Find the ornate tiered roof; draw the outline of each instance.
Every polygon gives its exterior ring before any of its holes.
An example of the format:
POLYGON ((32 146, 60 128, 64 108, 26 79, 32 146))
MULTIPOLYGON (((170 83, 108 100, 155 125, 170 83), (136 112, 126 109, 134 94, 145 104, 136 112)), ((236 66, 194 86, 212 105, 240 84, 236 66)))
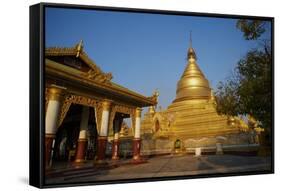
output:
POLYGON ((84 50, 83 41, 81 41, 72 47, 50 47, 45 49, 45 69, 47 80, 57 83, 63 83, 63 85, 75 86, 76 88, 79 87, 83 90, 88 89, 88 93, 94 92, 95 96, 98 95, 105 98, 118 100, 119 99, 136 105, 140 107, 148 106, 157 104, 157 96, 153 95, 149 97, 142 95, 138 93, 113 82, 113 76, 111 73, 107 73, 103 72, 99 66, 90 58, 84 50))

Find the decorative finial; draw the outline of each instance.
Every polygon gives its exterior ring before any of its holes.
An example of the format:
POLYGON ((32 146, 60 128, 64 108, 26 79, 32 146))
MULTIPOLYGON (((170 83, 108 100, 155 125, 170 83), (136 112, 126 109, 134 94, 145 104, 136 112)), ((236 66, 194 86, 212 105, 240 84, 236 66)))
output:
POLYGON ((192 47, 192 32, 190 29, 190 39, 188 52, 187 57, 187 59, 194 58, 196 60, 197 59, 194 49, 192 47))
POLYGON ((153 97, 156 102, 158 102, 158 98, 160 94, 159 93, 158 89, 155 89, 152 97, 153 97))
POLYGON ((153 94, 157 97, 159 96, 159 92, 158 89, 155 89, 153 94))
POLYGON ((82 52, 83 48, 83 40, 80 40, 79 44, 76 45, 76 48, 77 52, 76 57, 79 57, 81 52, 82 52))

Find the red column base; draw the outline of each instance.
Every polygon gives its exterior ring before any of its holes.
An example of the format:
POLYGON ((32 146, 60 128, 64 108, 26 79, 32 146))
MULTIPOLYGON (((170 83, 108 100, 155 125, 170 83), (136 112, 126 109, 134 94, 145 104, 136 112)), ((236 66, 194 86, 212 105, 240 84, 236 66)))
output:
POLYGON ((147 161, 143 159, 140 154, 141 144, 141 139, 138 138, 136 139, 137 138, 133 139, 133 157, 131 163, 136 164, 144 163, 147 161))
POLYGON ((45 135, 45 166, 46 168, 50 168, 50 164, 51 154, 53 141, 55 137, 55 135, 45 135))
POLYGON ((119 150, 119 146, 120 144, 119 140, 113 140, 112 149, 112 160, 119 160, 119 155, 118 157, 119 150))
POLYGON ((85 162, 85 157, 87 144, 87 140, 85 139, 79 139, 78 142, 76 152, 75 163, 81 163, 85 162))
POLYGON ((107 137, 105 136, 99 136, 98 139, 98 145, 97 154, 97 158, 95 162, 98 164, 101 164, 106 163, 105 160, 105 154, 107 141, 107 137))

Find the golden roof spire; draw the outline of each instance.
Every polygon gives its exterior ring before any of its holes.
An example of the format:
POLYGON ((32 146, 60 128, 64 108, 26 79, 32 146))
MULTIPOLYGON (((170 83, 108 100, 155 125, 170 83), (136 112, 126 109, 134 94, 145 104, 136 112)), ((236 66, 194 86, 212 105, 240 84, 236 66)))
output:
POLYGON ((77 52, 76 57, 79 57, 81 52, 83 51, 83 40, 79 40, 81 41, 76 45, 76 48, 77 52))
POLYGON ((194 50, 192 47, 192 43, 191 32, 190 34, 190 46, 188 50, 188 59, 187 61, 188 63, 177 85, 177 93, 176 98, 174 102, 191 99, 210 99, 211 95, 211 89, 210 89, 208 80, 207 80, 197 64, 196 60, 197 58, 194 50))

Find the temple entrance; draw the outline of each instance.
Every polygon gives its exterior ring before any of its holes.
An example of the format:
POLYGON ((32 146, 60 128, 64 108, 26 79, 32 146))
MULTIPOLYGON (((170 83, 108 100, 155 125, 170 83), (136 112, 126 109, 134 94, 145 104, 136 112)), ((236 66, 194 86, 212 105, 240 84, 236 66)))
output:
MULTIPOLYGON (((76 157, 79 138, 80 128, 82 117, 83 109, 84 105, 72 104, 69 109, 61 125, 58 129, 56 136, 55 143, 53 149, 53 162, 59 161, 63 162, 64 161, 74 161, 76 157)), ((85 157, 86 160, 91 160, 95 158, 97 147, 97 130, 95 118, 95 108, 89 108, 89 114, 86 132, 87 136, 86 144, 85 157)))

